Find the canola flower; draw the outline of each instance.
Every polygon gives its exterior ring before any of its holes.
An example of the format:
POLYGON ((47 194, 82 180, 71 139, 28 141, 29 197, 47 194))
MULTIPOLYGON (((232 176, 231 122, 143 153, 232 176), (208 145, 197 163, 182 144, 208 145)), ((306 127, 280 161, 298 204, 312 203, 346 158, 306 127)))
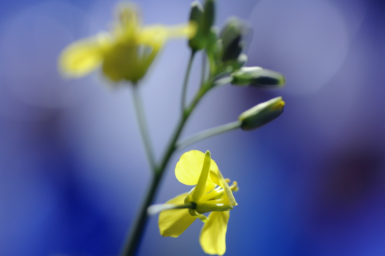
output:
POLYGON ((95 36, 77 41, 68 46, 61 54, 59 61, 59 69, 63 75, 74 78, 84 76, 101 66, 103 74, 110 80, 114 82, 127 81, 131 82, 135 84, 143 77, 159 52, 169 38, 185 37, 189 38, 195 34, 195 26, 193 23, 170 27, 159 25, 155 25, 146 27, 142 27, 139 15, 134 5, 130 4, 121 4, 118 9, 118 21, 115 25, 114 29, 109 33, 103 32, 95 36))
POLYGON ((180 235, 197 219, 203 220, 204 224, 200 236, 200 244, 205 253, 219 255, 223 255, 226 250, 226 240, 227 225, 229 218, 231 209, 237 204, 232 192, 238 190, 236 181, 229 187, 229 179, 224 179, 216 163, 211 157, 209 152, 204 153, 197 150, 193 150, 183 154, 176 165, 175 172, 176 178, 182 183, 186 185, 196 185, 191 191, 177 196, 166 202, 164 206, 165 210, 160 213, 158 222, 161 235, 165 236, 176 237, 180 235), (208 217, 203 214, 209 213, 208 217))
POLYGON ((175 170, 176 178, 185 185, 194 186, 189 192, 176 196, 164 204, 150 206, 154 199, 169 162, 175 151, 209 137, 236 129, 251 130, 258 128, 276 118, 282 113, 285 104, 280 96, 257 105, 241 114, 236 121, 206 130, 180 142, 180 136, 189 118, 205 94, 213 89, 226 84, 237 86, 251 86, 257 88, 274 88, 281 87, 285 81, 282 75, 274 71, 261 68, 244 66, 248 58, 244 51, 244 39, 247 29, 243 23, 237 19, 230 19, 219 32, 215 27, 215 0, 203 0, 201 4, 196 0, 191 5, 189 24, 168 27, 160 25, 142 27, 140 16, 133 4, 120 4, 116 21, 111 31, 100 33, 92 37, 86 38, 73 43, 63 50, 59 58, 59 69, 64 76, 72 78, 82 77, 99 68, 107 79, 113 82, 128 82, 135 85, 142 80, 158 54, 169 39, 173 38, 184 37, 189 39, 188 44, 191 51, 182 89, 181 111, 182 115, 172 135, 161 160, 157 162, 154 155, 144 115, 143 105, 139 93, 140 86, 132 86, 134 104, 139 126, 152 173, 152 179, 137 218, 133 224, 122 251, 123 256, 134 256, 138 251, 149 214, 160 213, 158 222, 161 236, 179 237, 197 218, 204 223, 199 240, 203 251, 208 254, 223 255, 226 251, 226 235, 230 212, 237 204, 233 194, 238 188, 237 183, 224 178, 209 152, 193 150, 183 154, 177 164, 175 170), (199 50, 203 52, 201 79, 201 85, 190 104, 186 104, 188 81, 194 57, 199 50))

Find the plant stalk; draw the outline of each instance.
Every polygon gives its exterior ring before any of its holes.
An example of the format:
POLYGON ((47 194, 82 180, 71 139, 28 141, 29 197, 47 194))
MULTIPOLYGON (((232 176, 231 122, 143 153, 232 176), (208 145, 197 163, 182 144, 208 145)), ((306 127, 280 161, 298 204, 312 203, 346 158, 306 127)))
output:
POLYGON ((177 143, 177 149, 179 150, 196 143, 200 141, 208 138, 214 136, 230 131, 236 129, 240 127, 241 123, 239 120, 233 122, 218 126, 201 132, 183 141, 177 143))
POLYGON ((192 65, 194 57, 195 57, 195 52, 196 51, 192 50, 188 61, 188 64, 184 79, 183 83, 182 92, 181 104, 181 108, 182 114, 186 106, 187 90, 188 82, 190 75, 192 65))
POLYGON ((148 160, 152 171, 155 172, 156 168, 154 153, 153 152, 149 134, 147 127, 143 105, 141 98, 139 94, 139 89, 137 85, 133 85, 133 99, 135 110, 136 115, 140 130, 141 135, 145 149, 148 160))
POLYGON ((121 255, 124 256, 134 256, 137 252, 142 239, 147 222, 148 218, 147 210, 154 200, 159 187, 160 182, 164 174, 170 159, 175 151, 177 150, 176 144, 180 136, 187 121, 198 104, 204 95, 212 88, 211 83, 205 83, 200 89, 189 106, 185 109, 181 118, 168 144, 167 148, 161 161, 159 166, 155 166, 151 183, 139 212, 139 214, 130 233, 129 237, 121 255))

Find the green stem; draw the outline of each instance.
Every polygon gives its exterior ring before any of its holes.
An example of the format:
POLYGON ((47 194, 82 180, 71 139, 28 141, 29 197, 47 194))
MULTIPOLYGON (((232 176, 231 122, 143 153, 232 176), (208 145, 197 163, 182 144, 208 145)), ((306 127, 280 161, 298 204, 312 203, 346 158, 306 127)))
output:
POLYGON ((203 131, 181 142, 177 142, 177 148, 178 150, 186 147, 190 145, 213 136, 215 136, 235 129, 239 128, 241 124, 240 120, 236 121, 219 126, 203 131))
POLYGON ((124 256, 132 256, 136 255, 140 243, 143 236, 144 230, 147 223, 147 209, 153 201, 159 185, 161 179, 161 175, 155 174, 152 178, 151 183, 149 187, 144 200, 139 211, 137 218, 134 223, 134 225, 131 229, 126 243, 121 255, 124 256))
POLYGON ((206 71, 207 67, 206 66, 207 62, 207 58, 205 52, 202 52, 202 63, 201 78, 201 85, 203 85, 205 80, 206 75, 206 71))
POLYGON ((149 131, 148 133, 143 106, 141 98, 139 94, 139 90, 137 85, 133 85, 133 99, 137 120, 139 125, 140 131, 144 145, 147 157, 150 164, 151 169, 152 169, 154 173, 156 169, 155 159, 150 140, 149 131))
POLYGON ((182 117, 178 124, 172 137, 171 138, 165 153, 158 170, 160 175, 163 175, 164 170, 165 170, 170 159, 175 150, 177 149, 176 144, 183 129, 185 125, 191 114, 203 96, 208 92, 211 87, 208 85, 201 87, 201 88, 194 99, 193 100, 188 108, 186 108, 182 117))
POLYGON ((181 110, 183 114, 184 109, 185 109, 187 93, 187 87, 189 78, 192 65, 195 54, 195 52, 196 51, 192 50, 188 61, 188 64, 183 83, 182 91, 181 106, 181 110))
POLYGON ((134 256, 138 250, 141 240, 143 236, 148 217, 147 210, 154 200, 156 194, 158 190, 160 182, 166 169, 170 159, 173 154, 177 148, 176 143, 180 136, 187 121, 191 115, 193 111, 200 101, 203 96, 212 88, 211 83, 207 83, 202 86, 194 98, 189 107, 185 109, 181 118, 169 142, 166 150, 162 159, 161 163, 155 170, 151 183, 139 212, 139 214, 130 233, 129 237, 123 251, 121 255, 124 256, 134 256))

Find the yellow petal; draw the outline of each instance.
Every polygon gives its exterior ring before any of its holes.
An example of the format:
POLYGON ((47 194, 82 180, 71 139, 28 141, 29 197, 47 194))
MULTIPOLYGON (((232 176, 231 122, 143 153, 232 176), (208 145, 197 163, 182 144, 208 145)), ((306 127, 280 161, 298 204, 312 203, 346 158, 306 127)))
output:
POLYGON ((59 68, 63 75, 70 77, 78 77, 83 76, 87 74, 95 69, 101 64, 103 57, 104 52, 110 43, 108 36, 103 34, 94 37, 78 41, 68 46, 62 53, 59 60, 59 68))
POLYGON ((211 160, 210 153, 209 151, 206 151, 202 168, 201 172, 197 185, 193 191, 191 198, 193 202, 197 202, 205 191, 206 190, 206 186, 207 180, 209 176, 211 160))
MULTIPOLYGON (((161 236, 177 237, 185 231, 198 217, 191 216, 188 209, 176 209, 174 210, 167 210, 160 213, 158 222, 161 236)), ((166 204, 174 204, 176 205, 185 203, 183 202, 188 193, 184 193, 166 202, 166 204)))
POLYGON ((201 246, 205 253, 215 255, 223 255, 226 250, 226 237, 227 225, 229 218, 229 211, 224 211, 222 212, 212 212, 209 216, 202 229, 200 237, 200 242, 201 246))
MULTIPOLYGON (((176 177, 178 181, 186 185, 196 185, 200 176, 202 169, 205 156, 203 152, 196 150, 192 150, 183 154, 176 165, 175 172, 176 177)), ((217 172, 218 167, 214 160, 211 158, 210 168, 210 172, 217 172)))
POLYGON ((168 38, 181 38, 185 37, 188 38, 192 37, 195 33, 196 28, 194 24, 189 24, 187 25, 183 25, 168 27, 160 25, 156 25, 150 26, 143 28, 140 32, 138 36, 138 43, 146 45, 153 47, 153 49, 157 51, 161 48, 168 38))
POLYGON ((197 27, 195 23, 188 23, 190 24, 174 26, 169 28, 168 32, 168 36, 171 37, 178 38, 183 37, 190 38, 194 36, 196 32, 197 27))
POLYGON ((151 26, 143 28, 138 35, 137 39, 139 44, 141 44, 146 45, 151 47, 156 51, 158 51, 164 44, 168 37, 168 32, 166 27, 159 25, 154 25, 156 26, 151 26))
POLYGON ((130 38, 135 36, 140 29, 140 25, 141 21, 140 18, 140 14, 137 8, 137 6, 132 3, 120 3, 117 8, 118 22, 116 25, 115 30, 115 34, 117 37, 130 38))

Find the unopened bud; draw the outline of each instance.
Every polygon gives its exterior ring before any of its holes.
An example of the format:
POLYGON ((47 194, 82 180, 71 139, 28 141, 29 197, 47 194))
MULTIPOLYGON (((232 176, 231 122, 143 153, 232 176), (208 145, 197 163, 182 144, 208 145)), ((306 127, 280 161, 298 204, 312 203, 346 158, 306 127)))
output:
POLYGON ((284 76, 277 72, 259 67, 244 67, 237 71, 232 74, 233 79, 232 82, 233 85, 248 85, 256 87, 264 88, 277 87, 281 87, 285 82, 284 76))
POLYGON ((279 116, 283 111, 285 103, 282 99, 282 97, 277 97, 267 101, 259 104, 248 110, 244 112, 238 117, 241 122, 241 128, 244 130, 251 130, 259 127, 273 120, 279 116))
POLYGON ((215 0, 206 0, 204 3, 204 9, 202 19, 202 33, 204 37, 205 37, 209 36, 212 27, 214 23, 215 17, 215 0))
POLYGON ((239 56, 242 52, 244 47, 243 37, 246 32, 246 26, 239 20, 235 18, 231 18, 226 24, 220 33, 220 37, 222 41, 223 46, 223 50, 222 61, 224 62, 237 60, 239 56))
POLYGON ((190 39, 188 43, 190 48, 194 51, 201 50, 204 46, 204 41, 202 38, 201 24, 203 12, 203 8, 199 1, 194 1, 191 6, 190 13, 189 21, 194 24, 195 24, 196 28, 196 32, 194 36, 190 39))

